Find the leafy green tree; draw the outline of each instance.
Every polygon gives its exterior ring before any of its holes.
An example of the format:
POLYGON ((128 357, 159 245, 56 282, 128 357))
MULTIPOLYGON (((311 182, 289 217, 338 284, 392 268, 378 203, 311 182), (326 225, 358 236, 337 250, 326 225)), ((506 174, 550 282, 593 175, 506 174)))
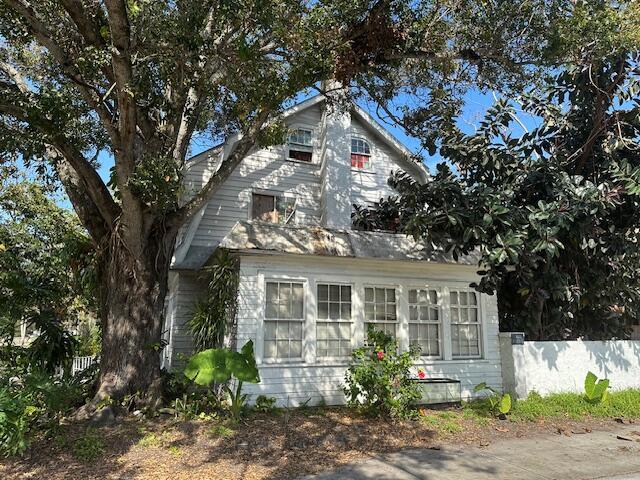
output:
POLYGON ((389 224, 451 252, 455 256, 479 252, 484 268, 478 290, 498 293, 502 329, 526 331, 532 339, 588 338, 595 339, 625 336, 626 321, 640 314, 637 307, 640 296, 640 256, 637 248, 640 225, 640 142, 640 71, 638 67, 639 53, 622 54, 597 60, 590 58, 565 70, 540 87, 514 101, 499 100, 487 113, 476 132, 468 134, 453 126, 442 139, 441 153, 459 170, 455 174, 446 164, 440 164, 433 179, 425 185, 418 185, 405 175, 395 175, 390 181, 402 194, 382 201, 378 209, 356 211, 355 222, 365 227, 388 228, 389 224), (523 132, 515 121, 524 114, 536 119, 537 127, 523 132))
POLYGON ((142 392, 147 404, 159 398, 161 378, 156 347, 160 341, 168 272, 178 231, 202 208, 254 146, 281 142, 283 131, 278 122, 279 113, 299 92, 330 78, 360 86, 384 104, 401 92, 406 79, 433 92, 430 103, 445 111, 452 100, 444 95, 482 78, 508 81, 522 73, 522 66, 541 63, 555 11, 572 7, 571 0, 530 0, 515 8, 508 2, 465 1, 341 0, 310 2, 299 0, 182 0, 178 1, 108 0, 0 0, 0 144, 6 155, 60 179, 99 256, 98 280, 103 343, 100 385, 93 405, 103 398, 142 392), (184 192, 181 175, 195 133, 215 141, 230 139, 223 162, 199 192, 184 192), (103 151, 111 155, 115 163, 108 188, 96 171, 98 154, 103 151))
POLYGON ((90 273, 91 247, 84 229, 73 214, 58 206, 45 190, 33 182, 3 179, 0 190, 0 329, 2 333, 1 343, 6 346, 11 345, 16 331, 23 325, 30 331, 37 330, 41 336, 29 346, 29 356, 33 363, 44 369, 52 371, 56 366, 72 357, 75 341, 66 327, 75 321, 78 316, 92 312, 95 302, 84 288, 83 275, 90 273))

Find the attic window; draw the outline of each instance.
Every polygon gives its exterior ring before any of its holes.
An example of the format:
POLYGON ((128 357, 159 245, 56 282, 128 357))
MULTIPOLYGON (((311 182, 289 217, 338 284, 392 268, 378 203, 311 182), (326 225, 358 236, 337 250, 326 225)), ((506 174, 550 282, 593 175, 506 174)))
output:
POLYGON ((369 170, 371 167, 371 150, 368 142, 359 138, 351 138, 351 167, 362 170, 369 170))
POLYGON ((311 163, 313 159, 313 135, 311 129, 302 128, 298 128, 291 131, 288 138, 288 159, 297 161, 311 163))
POLYGON ((252 219, 270 223, 285 224, 293 223, 295 219, 296 205, 296 200, 295 198, 272 195, 252 193, 252 219))

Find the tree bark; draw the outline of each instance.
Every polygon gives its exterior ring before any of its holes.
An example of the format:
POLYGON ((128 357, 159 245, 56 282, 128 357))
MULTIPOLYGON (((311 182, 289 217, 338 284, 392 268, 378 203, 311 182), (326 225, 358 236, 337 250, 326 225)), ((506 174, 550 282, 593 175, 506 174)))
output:
POLYGON ((152 228, 147 238, 141 241, 144 245, 143 254, 134 256, 123 241, 118 228, 111 235, 110 242, 101 260, 98 274, 100 311, 102 330, 102 348, 98 389, 86 413, 90 413, 102 401, 109 398, 119 400, 131 396, 136 407, 143 406, 156 407, 161 402, 162 394, 160 363, 164 305, 167 289, 169 266, 176 234, 175 231, 162 232, 159 228, 152 228))

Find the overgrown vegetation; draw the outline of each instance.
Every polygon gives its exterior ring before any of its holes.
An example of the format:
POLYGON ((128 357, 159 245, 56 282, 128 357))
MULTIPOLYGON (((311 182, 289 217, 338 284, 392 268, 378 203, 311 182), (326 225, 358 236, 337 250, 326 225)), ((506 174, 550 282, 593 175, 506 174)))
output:
POLYGON ((48 435, 54 434, 58 428, 62 418, 84 403, 91 390, 97 369, 93 368, 75 376, 52 377, 48 372, 29 371, 17 377, 0 376, 0 454, 5 456, 21 454, 27 449, 32 435, 36 430, 48 435))
POLYGON ((218 248, 215 253, 210 265, 205 266, 202 273, 207 285, 205 297, 196 304, 193 316, 189 321, 189 331, 193 337, 195 348, 199 351, 211 348, 219 348, 224 346, 225 336, 231 335, 236 312, 238 273, 239 264, 237 259, 226 250, 218 248))
POLYGON ((396 340, 390 335, 371 326, 367 332, 367 345, 352 351, 352 363, 346 372, 344 392, 349 406, 354 407, 370 415, 378 416, 382 415, 400 418, 414 417, 416 413, 411 407, 412 403, 420 397, 418 385, 411 380, 411 370, 413 363, 419 355, 419 351, 412 346, 410 351, 400 353, 396 340))

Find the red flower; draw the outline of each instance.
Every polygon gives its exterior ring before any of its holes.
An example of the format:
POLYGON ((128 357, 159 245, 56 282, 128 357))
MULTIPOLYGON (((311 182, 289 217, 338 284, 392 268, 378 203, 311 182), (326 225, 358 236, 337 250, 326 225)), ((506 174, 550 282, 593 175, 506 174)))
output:
POLYGON ((418 372, 418 376, 421 380, 422 379, 426 378, 426 374, 423 369, 419 369, 418 372))
POLYGON ((378 351, 377 354, 377 358, 380 360, 382 360, 384 356, 384 352, 380 351, 378 351))

